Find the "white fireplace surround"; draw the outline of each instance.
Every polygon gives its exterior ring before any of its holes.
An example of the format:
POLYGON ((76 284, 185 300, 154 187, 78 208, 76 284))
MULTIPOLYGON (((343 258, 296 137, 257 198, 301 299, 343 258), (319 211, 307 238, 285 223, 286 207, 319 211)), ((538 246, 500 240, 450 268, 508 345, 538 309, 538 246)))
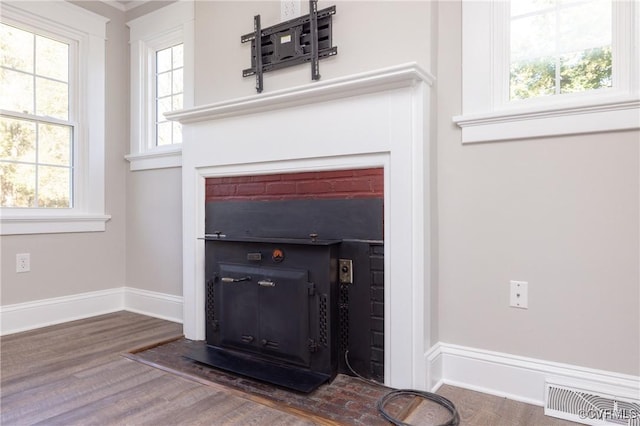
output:
POLYGON ((400 388, 429 389, 432 383, 426 354, 433 343, 430 336, 432 271, 435 195, 432 189, 435 163, 434 149, 430 137, 430 91, 434 78, 414 64, 405 64, 376 71, 359 74, 170 113, 166 116, 183 124, 182 176, 183 182, 183 272, 184 330, 186 338, 200 340, 205 339, 204 292, 204 266, 205 178, 215 177, 380 167, 384 168, 385 315, 385 384, 400 388))

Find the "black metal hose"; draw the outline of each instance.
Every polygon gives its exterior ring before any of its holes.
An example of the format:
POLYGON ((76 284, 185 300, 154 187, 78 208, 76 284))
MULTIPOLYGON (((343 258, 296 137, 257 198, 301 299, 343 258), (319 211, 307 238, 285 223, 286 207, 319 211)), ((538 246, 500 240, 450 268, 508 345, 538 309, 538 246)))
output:
POLYGON ((364 381, 375 385, 387 388, 392 390, 380 399, 377 404, 377 409, 384 418, 391 423, 398 426, 411 426, 410 424, 403 422, 389 414, 385 408, 386 404, 399 397, 408 395, 422 398, 433 402, 447 409, 451 414, 451 419, 445 423, 441 424, 437 426, 458 426, 460 421, 459 414, 454 404, 446 398, 440 395, 430 392, 407 389, 394 389, 373 380, 365 378, 356 372, 351 366, 348 359, 348 350, 346 350, 344 355, 346 366, 355 376, 364 381))

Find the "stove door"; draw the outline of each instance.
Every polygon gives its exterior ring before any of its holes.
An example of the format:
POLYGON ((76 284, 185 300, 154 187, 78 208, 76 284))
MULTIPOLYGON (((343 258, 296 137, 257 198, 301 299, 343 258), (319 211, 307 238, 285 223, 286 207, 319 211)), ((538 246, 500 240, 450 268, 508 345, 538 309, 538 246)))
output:
POLYGON ((304 366, 310 366, 309 336, 310 297, 309 293, 308 271, 295 269, 257 267, 245 265, 220 263, 220 345, 256 352, 268 357, 304 366))
POLYGON ((258 282, 259 292, 259 327, 260 343, 264 354, 281 358, 289 362, 309 367, 310 362, 309 341, 309 305, 310 297, 307 271, 301 270, 273 269, 261 275, 258 282))
POLYGON ((259 321, 257 284, 251 275, 254 271, 248 271, 245 265, 220 264, 219 294, 218 298, 219 304, 219 317, 220 345, 235 348, 255 351, 259 350, 258 341, 258 325, 259 321))

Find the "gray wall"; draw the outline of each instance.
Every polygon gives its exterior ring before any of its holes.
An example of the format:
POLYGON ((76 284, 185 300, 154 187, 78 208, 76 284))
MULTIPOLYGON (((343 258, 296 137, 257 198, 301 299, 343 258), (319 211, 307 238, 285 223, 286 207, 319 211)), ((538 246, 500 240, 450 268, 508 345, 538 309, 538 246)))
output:
POLYGON ((106 211, 112 218, 106 225, 106 232, 11 236, 1 236, 1 304, 6 305, 119 287, 125 284, 125 239, 126 221, 125 212, 126 172, 127 164, 123 157, 128 150, 128 73, 128 55, 122 53, 128 51, 128 35, 125 31, 124 18, 122 13, 111 7, 99 2, 78 2, 79 5, 109 18, 107 26, 106 59, 106 106, 105 201, 106 211), (31 273, 15 273, 15 254, 31 252, 31 273))
MULTIPOLYGON (((127 231, 126 236, 126 286, 180 296, 182 295, 182 207, 181 168, 167 168, 162 169, 135 171, 127 171, 126 212, 127 231)), ((151 1, 126 12, 126 21, 131 20, 173 3, 173 1, 151 1)), ((126 32, 128 41, 129 32, 127 27, 126 32)), ((127 48, 127 61, 129 53, 127 48)))
POLYGON ((440 6, 437 85, 438 98, 440 306, 440 341, 449 343, 636 375, 640 374, 639 259, 639 131, 467 145, 461 145, 461 134, 450 118, 461 113, 461 18, 459 2, 442 2, 440 6), (529 281, 529 310, 522 310, 509 307, 508 280, 529 281))

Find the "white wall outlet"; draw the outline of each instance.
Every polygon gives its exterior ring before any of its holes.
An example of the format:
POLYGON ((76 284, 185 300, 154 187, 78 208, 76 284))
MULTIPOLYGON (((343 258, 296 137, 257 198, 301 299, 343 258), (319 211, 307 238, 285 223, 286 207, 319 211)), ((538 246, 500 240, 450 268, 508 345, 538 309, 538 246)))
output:
POLYGON ((21 254, 16 254, 16 272, 18 273, 29 272, 30 270, 30 254, 28 253, 19 253, 21 254))
POLYGON ((301 4, 300 0, 281 0, 281 21, 285 21, 299 17, 301 13, 301 4))
POLYGON ((528 282, 510 280, 510 306, 513 307, 525 309, 528 309, 528 282))

